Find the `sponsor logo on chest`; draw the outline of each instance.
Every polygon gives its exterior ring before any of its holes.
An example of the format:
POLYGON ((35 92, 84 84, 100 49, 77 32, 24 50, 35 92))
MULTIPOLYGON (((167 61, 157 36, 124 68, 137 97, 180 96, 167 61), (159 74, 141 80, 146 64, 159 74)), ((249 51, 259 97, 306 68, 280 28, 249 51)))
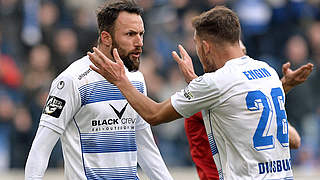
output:
POLYGON ((118 118, 111 118, 99 119, 95 119, 91 120, 92 131, 107 131, 122 130, 135 129, 135 126, 136 118, 130 117, 124 117, 125 112, 127 108, 128 103, 119 111, 111 104, 109 104, 110 106, 113 110, 117 117, 118 118))

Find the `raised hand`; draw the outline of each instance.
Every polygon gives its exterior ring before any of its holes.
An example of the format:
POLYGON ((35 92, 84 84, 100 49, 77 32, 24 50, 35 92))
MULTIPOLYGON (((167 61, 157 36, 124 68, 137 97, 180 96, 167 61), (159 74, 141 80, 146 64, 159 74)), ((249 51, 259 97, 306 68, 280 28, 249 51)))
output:
POLYGON ((306 81, 313 69, 313 67, 314 65, 310 63, 306 64, 295 70, 290 69, 290 62, 286 62, 282 67, 283 77, 281 80, 283 84, 284 89, 286 93, 291 90, 294 86, 298 85, 306 81))
POLYGON ((180 45, 177 47, 179 48, 180 56, 178 55, 176 51, 173 51, 172 54, 173 57, 176 62, 178 63, 179 67, 179 68, 183 74, 185 78, 185 81, 188 83, 194 79, 198 77, 195 73, 194 70, 191 57, 189 56, 187 52, 183 47, 184 46, 180 45), (180 57, 181 55, 181 59, 180 57))
POLYGON ((98 48, 94 47, 93 49, 94 51, 93 53, 89 52, 87 53, 91 62, 96 66, 90 65, 91 69, 95 71, 101 75, 111 83, 115 84, 116 85, 122 81, 122 80, 127 78, 125 74, 124 64, 123 63, 118 53, 117 49, 113 49, 113 55, 115 62, 114 62, 103 54, 98 48))

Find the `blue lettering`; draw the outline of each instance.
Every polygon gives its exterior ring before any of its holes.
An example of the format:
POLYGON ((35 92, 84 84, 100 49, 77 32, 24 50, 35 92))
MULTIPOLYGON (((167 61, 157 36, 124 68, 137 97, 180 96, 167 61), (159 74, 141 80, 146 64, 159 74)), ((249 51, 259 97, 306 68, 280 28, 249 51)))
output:
POLYGON ((266 162, 258 163, 259 173, 260 174, 271 173, 275 173, 285 171, 287 171, 291 170, 291 159, 282 159, 284 160, 279 160, 266 162))
POLYGON ((248 70, 250 71, 246 71, 251 75, 252 78, 253 76, 253 79, 257 79, 257 77, 253 72, 252 70, 248 70))
POLYGON ((264 77, 258 70, 254 69, 253 71, 258 77, 259 78, 263 78, 264 77))
POLYGON ((264 174, 265 172, 265 168, 264 163, 260 163, 258 164, 259 166, 259 174, 264 174))
POLYGON ((249 72, 244 71, 243 74, 247 76, 246 77, 249 79, 247 80, 252 80, 252 79, 248 73, 249 72))
POLYGON ((261 69, 255 69, 242 72, 248 79, 249 80, 262 78, 271 76, 271 75, 268 71, 268 70, 264 68, 259 68, 261 69))
POLYGON ((268 77, 272 75, 264 68, 261 68, 261 69, 268 77))
POLYGON ((286 159, 287 160, 282 160, 283 166, 284 171, 288 171, 290 169, 289 165, 289 161, 286 159))
POLYGON ((265 162, 266 166, 266 173, 272 172, 269 170, 269 163, 267 162, 265 162))
POLYGON ((282 171, 282 167, 281 160, 278 160, 276 161, 277 165, 277 172, 281 172, 282 171))
POLYGON ((257 70, 264 76, 262 77, 269 77, 260 69, 257 70))
POLYGON ((276 172, 276 161, 272 161, 272 168, 273 172, 276 172))

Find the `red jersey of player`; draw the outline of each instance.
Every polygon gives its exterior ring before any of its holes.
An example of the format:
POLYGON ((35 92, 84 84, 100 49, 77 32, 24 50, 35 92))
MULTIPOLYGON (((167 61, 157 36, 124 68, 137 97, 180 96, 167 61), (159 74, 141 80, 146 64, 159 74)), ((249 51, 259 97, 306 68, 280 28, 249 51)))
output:
POLYGON ((185 119, 185 129, 187 137, 189 142, 190 152, 193 160, 196 166, 196 167, 200 180, 218 180, 219 178, 218 172, 212 156, 212 154, 209 143, 201 112, 199 112, 190 117, 185 119))

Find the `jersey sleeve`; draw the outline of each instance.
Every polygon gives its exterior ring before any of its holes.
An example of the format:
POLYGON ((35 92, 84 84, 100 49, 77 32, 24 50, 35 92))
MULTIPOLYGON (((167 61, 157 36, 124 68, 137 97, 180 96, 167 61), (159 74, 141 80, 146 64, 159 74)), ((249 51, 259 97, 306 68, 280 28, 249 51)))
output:
POLYGON ((159 150, 153 138, 152 132, 150 128, 150 127, 144 129, 136 131, 137 153, 137 158, 138 162, 142 169, 147 175, 149 179, 156 180, 173 180, 173 179, 168 170, 162 158, 159 150))
POLYGON ((45 173, 52 150, 57 142, 59 138, 59 134, 51 129, 47 128, 48 127, 39 126, 37 132, 27 159, 25 170, 25 180, 42 180, 45 173))
POLYGON ((40 121, 40 125, 47 127, 61 134, 63 133, 67 125, 72 119, 75 114, 81 106, 81 102, 79 92, 74 82, 71 77, 64 76, 60 76, 54 80, 51 87, 47 100, 46 104, 43 110, 40 121))
POLYGON ((172 105, 177 112, 184 117, 189 117, 198 112, 205 109, 214 108, 219 101, 219 94, 220 96, 219 88, 216 83, 214 78, 215 78, 214 74, 213 73, 209 73, 195 79, 189 83, 189 85, 184 89, 179 92, 177 92, 173 95, 171 97, 171 101, 172 105))
MULTIPOLYGON (((136 130, 144 129, 145 128, 150 127, 150 126, 138 113, 138 116, 136 124, 136 130)), ((143 75, 141 74, 142 83, 141 83, 143 87, 140 87, 143 89, 143 93, 146 97, 147 95, 147 90, 145 81, 143 75)))

